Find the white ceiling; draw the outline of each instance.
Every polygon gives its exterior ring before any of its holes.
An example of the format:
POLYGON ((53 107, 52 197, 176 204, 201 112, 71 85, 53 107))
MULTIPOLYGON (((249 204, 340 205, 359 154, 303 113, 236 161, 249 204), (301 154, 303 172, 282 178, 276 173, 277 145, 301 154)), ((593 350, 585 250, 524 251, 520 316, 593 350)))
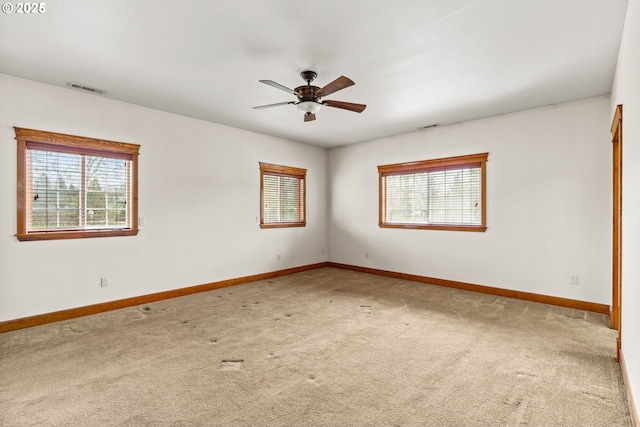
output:
POLYGON ((70 81, 105 90, 107 97, 235 127, 325 147, 332 147, 414 131, 423 125, 448 124, 610 93, 628 0, 319 0, 315 2, 296 0, 57 0, 45 2, 46 10, 42 15, 0 13, 0 72, 62 87, 70 81), (295 100, 293 95, 258 82, 267 78, 290 88, 305 84, 298 74, 307 68, 319 73, 314 84, 321 87, 343 74, 357 84, 324 98, 369 105, 362 114, 323 106, 314 122, 303 123, 303 114, 292 105, 253 111, 252 106, 295 100))

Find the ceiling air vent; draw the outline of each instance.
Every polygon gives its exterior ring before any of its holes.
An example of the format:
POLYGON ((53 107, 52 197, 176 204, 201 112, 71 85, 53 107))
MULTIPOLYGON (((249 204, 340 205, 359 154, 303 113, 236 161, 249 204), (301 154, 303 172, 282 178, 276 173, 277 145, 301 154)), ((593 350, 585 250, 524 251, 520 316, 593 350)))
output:
POLYGON ((67 82, 67 86, 72 88, 81 90, 93 93, 102 95, 107 94, 105 90, 89 87, 81 84, 72 82, 67 82))

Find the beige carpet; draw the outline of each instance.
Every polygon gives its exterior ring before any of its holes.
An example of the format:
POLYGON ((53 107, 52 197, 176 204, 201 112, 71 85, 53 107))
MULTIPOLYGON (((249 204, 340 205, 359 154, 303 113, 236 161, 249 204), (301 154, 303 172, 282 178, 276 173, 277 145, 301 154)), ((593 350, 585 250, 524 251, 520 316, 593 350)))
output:
POLYGON ((321 269, 0 335, 0 426, 15 426, 631 426, 618 366, 614 359, 615 335, 602 315, 329 268, 321 269))

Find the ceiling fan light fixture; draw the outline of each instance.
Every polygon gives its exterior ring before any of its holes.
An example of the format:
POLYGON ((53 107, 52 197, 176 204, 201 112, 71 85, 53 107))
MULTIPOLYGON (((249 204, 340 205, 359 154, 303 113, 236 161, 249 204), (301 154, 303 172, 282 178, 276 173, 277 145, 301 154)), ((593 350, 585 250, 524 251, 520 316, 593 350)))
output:
POLYGON ((297 108, 302 111, 308 114, 314 114, 320 110, 321 106, 321 104, 317 102, 311 101, 302 101, 297 104, 297 108))

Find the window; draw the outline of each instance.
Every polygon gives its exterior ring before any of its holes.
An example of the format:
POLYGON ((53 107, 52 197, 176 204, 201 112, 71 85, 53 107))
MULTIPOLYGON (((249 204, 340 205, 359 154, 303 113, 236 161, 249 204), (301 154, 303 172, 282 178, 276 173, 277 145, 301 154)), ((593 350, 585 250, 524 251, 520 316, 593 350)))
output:
POLYGON ((22 241, 134 235, 138 233, 137 214, 137 162, 139 149, 137 145, 14 127, 18 144, 17 187, 17 238, 22 241))
POLYGON ((488 153, 389 165, 378 166, 380 199, 379 206, 379 227, 430 229, 469 231, 486 231, 485 187, 486 177, 485 169, 488 153))
POLYGON ((306 169, 260 163, 261 179, 261 218, 260 227, 265 228, 306 226, 305 205, 306 169))

